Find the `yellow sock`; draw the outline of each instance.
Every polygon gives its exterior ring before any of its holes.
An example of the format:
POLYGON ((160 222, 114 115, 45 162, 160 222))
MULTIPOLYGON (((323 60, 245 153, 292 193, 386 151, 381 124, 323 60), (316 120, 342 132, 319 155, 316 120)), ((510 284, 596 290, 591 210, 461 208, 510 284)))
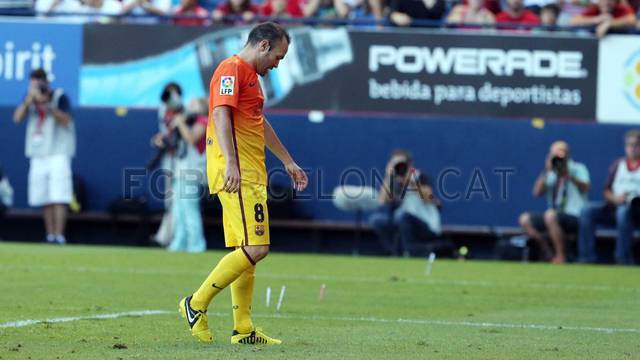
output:
POLYGON ((205 310, 213 298, 215 296, 235 280, 248 269, 255 265, 242 248, 239 248, 223 257, 209 275, 199 288, 193 295, 191 301, 191 305, 194 309, 205 310))
POLYGON ((254 287, 255 271, 255 266, 253 266, 244 271, 231 285, 231 293, 233 309, 234 325, 234 330, 235 330, 242 334, 248 333, 253 330, 253 324, 251 318, 251 307, 254 287))

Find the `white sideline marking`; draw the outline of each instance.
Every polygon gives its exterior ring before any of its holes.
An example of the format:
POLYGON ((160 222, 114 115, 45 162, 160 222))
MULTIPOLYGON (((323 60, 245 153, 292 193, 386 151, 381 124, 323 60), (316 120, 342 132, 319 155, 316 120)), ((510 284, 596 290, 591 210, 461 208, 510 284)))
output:
MULTIPOLYGON (((550 330, 566 330, 577 331, 600 332, 611 334, 616 333, 640 333, 640 329, 632 328, 617 328, 595 327, 569 326, 559 325, 519 324, 484 322, 455 321, 443 320, 407 319, 387 319, 371 317, 336 317, 314 316, 287 315, 275 314, 253 314, 254 317, 260 318, 302 320, 311 321, 351 321, 381 323, 413 324, 422 325, 434 325, 457 326, 469 327, 492 328, 525 329, 550 330)), ((212 313, 213 316, 229 316, 229 314, 223 313, 212 313)))
MULTIPOLYGON (((597 332, 610 334, 619 333, 640 333, 640 329, 632 328, 618 328, 573 326, 555 325, 557 326, 533 324, 518 324, 483 322, 455 321, 443 320, 409 319, 387 319, 371 317, 338 317, 316 316, 287 315, 279 314, 254 314, 253 316, 258 318, 281 319, 312 321, 339 321, 406 324, 427 325, 458 326, 467 327, 490 328, 525 329, 530 329, 556 331, 563 330, 576 331, 597 332)), ((161 310, 141 310, 136 311, 76 317, 65 317, 40 320, 21 320, 10 322, 0 324, 0 328, 16 328, 45 323, 59 323, 86 320, 98 320, 140 316, 177 314, 173 311, 161 310)), ((210 316, 221 317, 228 317, 230 313, 209 313, 210 316)))
POLYGON ((111 319, 125 317, 143 316, 152 315, 162 315, 172 313, 164 310, 142 310, 138 311, 133 311, 117 313, 93 315, 89 316, 69 317, 64 317, 39 320, 20 320, 11 322, 1 323, 0 328, 16 328, 45 323, 59 323, 83 320, 96 320, 111 319))
MULTIPOLYGON (((402 278, 396 282, 398 283, 421 284, 426 285, 444 285, 490 287, 511 287, 533 289, 581 290, 590 291, 611 291, 640 292, 640 288, 622 286, 618 287, 603 285, 591 285, 569 284, 547 283, 532 283, 528 282, 520 283, 503 283, 490 281, 455 279, 446 280, 432 279, 408 278, 402 278)), ((14 270, 18 269, 31 270, 29 271, 38 269, 42 270, 65 271, 74 272, 135 274, 144 275, 166 275, 170 276, 193 275, 203 276, 203 271, 191 271, 187 270, 179 271, 171 271, 159 269, 124 269, 96 267, 31 266, 0 265, 0 269, 7 270, 14 270)), ((263 273, 259 272, 255 275, 259 278, 280 279, 286 279, 308 281, 339 282, 368 283, 388 283, 388 278, 360 277, 347 276, 335 277, 320 275, 309 274, 301 275, 297 275, 278 273, 263 273)))

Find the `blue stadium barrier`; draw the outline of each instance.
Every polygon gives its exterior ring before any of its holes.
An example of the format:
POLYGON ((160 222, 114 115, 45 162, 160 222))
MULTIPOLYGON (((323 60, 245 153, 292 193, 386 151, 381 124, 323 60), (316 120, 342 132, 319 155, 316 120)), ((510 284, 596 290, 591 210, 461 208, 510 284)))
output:
MULTIPOLYGON (((306 113, 293 114, 271 113, 268 118, 298 162, 310 172, 310 185, 297 202, 304 212, 318 219, 342 220, 351 219, 353 215, 337 211, 329 197, 343 176, 343 183, 373 185, 377 182, 373 171, 382 172, 390 151, 400 147, 409 149, 414 154, 416 166, 430 174, 434 181, 435 192, 444 200, 443 223, 450 224, 509 226, 516 225, 518 214, 524 210, 544 210, 545 200, 531 198, 531 187, 540 170, 550 143, 562 138, 570 144, 574 158, 588 165, 592 179, 591 200, 600 200, 608 167, 614 159, 623 156, 623 135, 629 126, 560 122, 546 123, 543 128, 533 126, 529 120, 494 120, 467 118, 369 117, 327 115, 322 123, 310 122, 306 113), (364 181, 359 179, 357 168, 364 174, 364 181), (507 177, 507 188, 499 172, 507 177)), ((114 109, 75 109, 78 144, 78 153, 73 163, 74 172, 86 181, 90 210, 104 210, 111 200, 123 194, 123 168, 144 168, 154 152, 148 141, 157 128, 156 112, 148 110, 131 110, 124 116, 117 116, 114 109)), ((27 207, 27 181, 28 161, 24 157, 24 125, 16 126, 11 122, 12 108, 2 107, 0 111, 0 133, 4 134, 0 148, 0 160, 15 189, 17 209, 27 207)), ((287 180, 280 171, 273 178, 273 182, 286 184, 287 180)), ((268 157, 268 167, 273 168, 279 165, 272 155, 268 157)), ((133 193, 150 195, 148 191, 139 190, 133 193)), ((161 205, 160 200, 151 204, 158 209, 161 205)))

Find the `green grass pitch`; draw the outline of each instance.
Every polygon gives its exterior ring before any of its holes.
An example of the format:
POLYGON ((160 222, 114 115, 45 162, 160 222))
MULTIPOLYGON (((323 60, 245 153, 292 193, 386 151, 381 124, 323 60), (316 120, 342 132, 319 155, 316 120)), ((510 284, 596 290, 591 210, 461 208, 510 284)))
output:
POLYGON ((187 331, 186 324, 177 313, 178 300, 196 288, 224 253, 176 254, 156 249, 39 245, 1 243, 0 252, 0 359, 243 359, 264 358, 287 359, 560 359, 640 359, 640 270, 636 267, 570 266, 445 260, 436 260, 430 277, 425 274, 426 260, 313 255, 272 254, 258 266, 254 299, 254 322, 269 334, 285 341, 277 347, 229 345, 232 322, 229 290, 215 298, 209 310, 211 327, 217 342, 211 345, 199 344, 187 331), (276 312, 275 305, 282 285, 287 285, 281 312, 276 312), (159 313, 134 316, 120 316, 126 313, 152 310, 159 313), (271 307, 265 307, 265 290, 272 287, 271 307), (318 301, 321 284, 326 284, 325 301, 318 301), (105 314, 115 314, 113 318, 97 318, 105 314), (32 323, 26 320, 47 320, 32 323))

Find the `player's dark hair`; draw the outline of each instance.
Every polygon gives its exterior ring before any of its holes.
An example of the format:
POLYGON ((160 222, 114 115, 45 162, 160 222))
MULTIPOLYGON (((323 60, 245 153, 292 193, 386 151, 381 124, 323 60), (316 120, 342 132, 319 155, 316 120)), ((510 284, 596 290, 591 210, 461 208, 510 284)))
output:
POLYGON ((37 69, 30 72, 30 79, 35 79, 39 80, 48 81, 46 71, 42 69, 37 69))
POLYGON ((256 45, 263 40, 268 40, 270 46, 273 47, 273 44, 285 38, 289 44, 290 42, 290 37, 286 29, 279 25, 273 22, 265 22, 255 26, 251 31, 248 36, 247 45, 256 45))

